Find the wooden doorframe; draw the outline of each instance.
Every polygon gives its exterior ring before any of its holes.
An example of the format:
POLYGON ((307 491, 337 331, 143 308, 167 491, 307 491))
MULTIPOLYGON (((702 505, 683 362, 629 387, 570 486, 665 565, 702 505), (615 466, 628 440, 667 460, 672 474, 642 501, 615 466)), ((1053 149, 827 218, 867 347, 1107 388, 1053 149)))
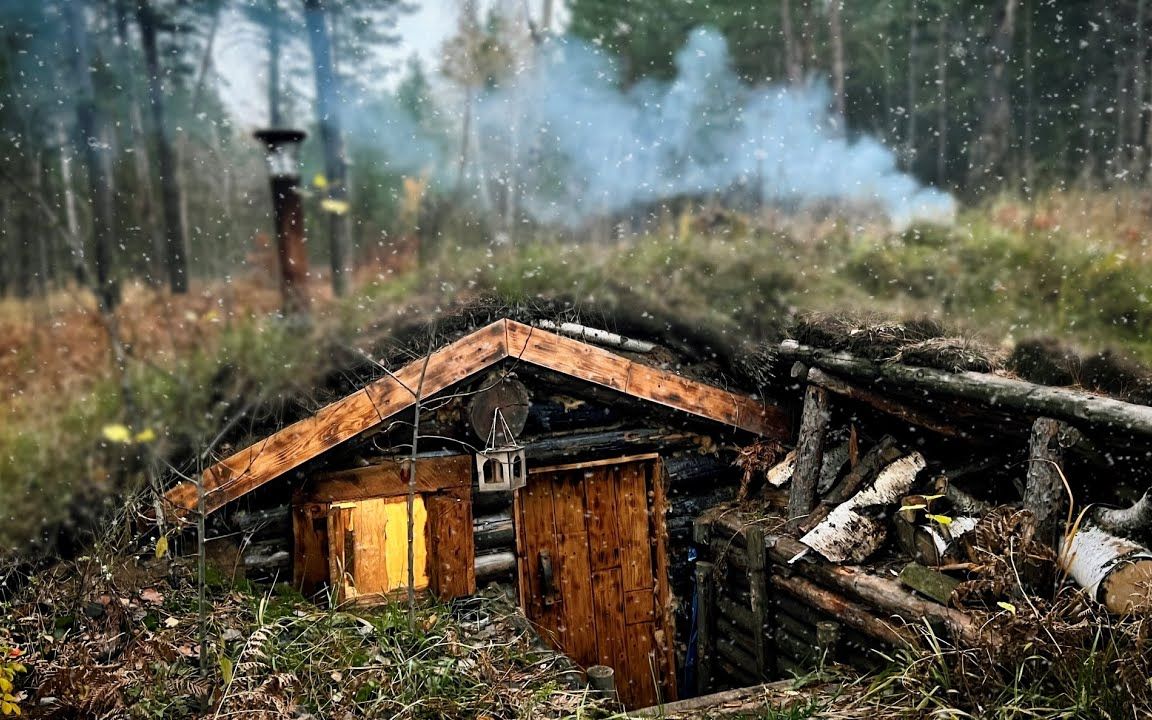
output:
MULTIPOLYGON (((528 471, 528 483, 534 475, 634 463, 650 464, 652 493, 650 534, 654 535, 656 558, 655 566, 656 580, 656 597, 661 624, 660 633, 657 637, 657 645, 661 644, 664 658, 667 696, 662 702, 674 701, 678 696, 675 644, 675 628, 669 579, 668 537, 666 520, 667 512, 667 471, 658 452, 533 468, 528 471)), ((526 541, 524 537, 524 525, 521 521, 523 509, 520 488, 513 493, 513 518, 517 564, 517 599, 526 616, 531 603, 526 595, 529 584, 527 573, 531 571, 526 556, 526 541)))

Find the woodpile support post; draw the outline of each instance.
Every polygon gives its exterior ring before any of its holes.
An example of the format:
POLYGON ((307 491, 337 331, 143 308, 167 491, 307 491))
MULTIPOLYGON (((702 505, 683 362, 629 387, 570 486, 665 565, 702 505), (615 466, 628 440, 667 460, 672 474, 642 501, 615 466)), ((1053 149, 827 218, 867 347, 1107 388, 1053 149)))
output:
POLYGON ((788 512, 789 522, 796 523, 806 518, 813 509, 815 502, 816 490, 822 466, 824 443, 829 421, 828 392, 822 388, 809 384, 805 394, 796 452, 796 460, 789 497, 788 512))
POLYGON ((762 678, 768 678, 771 660, 768 646, 767 620, 768 616, 768 606, 767 553, 764 533, 761 527, 754 525, 747 529, 745 535, 750 593, 750 602, 753 621, 753 641, 755 652, 757 674, 762 678))
POLYGON ((1034 420, 1029 445, 1029 455, 1024 494, 1024 508, 1032 513, 1037 539, 1049 547, 1056 548, 1061 535, 1063 510, 1068 506, 1061 465, 1063 456, 1061 437, 1064 424, 1051 418, 1041 417, 1034 420))
POLYGON ((708 692, 711 682, 714 652, 714 640, 712 631, 715 603, 714 566, 710 561, 696 561, 695 578, 697 591, 696 644, 697 658, 696 691, 698 695, 708 692))

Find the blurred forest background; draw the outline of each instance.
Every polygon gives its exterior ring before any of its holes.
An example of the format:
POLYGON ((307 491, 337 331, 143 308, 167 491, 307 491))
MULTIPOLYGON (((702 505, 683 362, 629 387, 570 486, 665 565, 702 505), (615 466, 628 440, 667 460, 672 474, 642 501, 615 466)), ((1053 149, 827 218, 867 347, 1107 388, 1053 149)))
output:
POLYGON ((433 0, 11 0, 0 7, 0 381, 4 389, 0 487, 6 494, 0 548, 62 521, 145 464, 154 481, 174 456, 189 457, 233 417, 308 394, 333 361, 318 335, 368 343, 381 320, 416 306, 434 309, 463 294, 494 291, 506 297, 565 295, 581 301, 649 302, 736 339, 770 338, 797 310, 863 308, 890 315, 935 315, 998 344, 1051 333, 1088 349, 1152 359, 1152 192, 1152 9, 1145 0, 694 0, 463 0, 436 3, 451 20, 433 54, 410 54, 400 24, 433 0), (268 173, 254 129, 270 126, 306 129, 301 176, 314 325, 283 323, 268 173), (147 451, 127 452, 99 430, 113 419, 131 428, 147 451))

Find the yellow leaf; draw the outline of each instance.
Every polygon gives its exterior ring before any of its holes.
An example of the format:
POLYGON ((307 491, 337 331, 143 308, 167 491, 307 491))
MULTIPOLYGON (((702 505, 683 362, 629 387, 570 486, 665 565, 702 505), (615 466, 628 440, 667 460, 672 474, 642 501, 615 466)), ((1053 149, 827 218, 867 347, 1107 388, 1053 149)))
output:
POLYGON ((904 505, 900 507, 901 511, 908 511, 921 510, 926 509, 927 506, 923 504, 913 504, 911 505, 904 505))
POLYGON ((145 443, 154 441, 156 437, 155 431, 150 428, 147 428, 137 433, 134 437, 134 441, 138 443, 145 443))
POLYGON ((950 525, 954 520, 950 517, 942 515, 928 514, 926 516, 927 518, 945 526, 950 525))
POLYGON ((164 557, 168 551, 169 547, 168 539, 166 535, 162 535, 157 541, 155 547, 155 556, 158 560, 164 557))
POLYGON ((12 682, 4 676, 0 675, 0 693, 10 693, 14 687, 12 682))
POLYGON ((348 212, 350 206, 348 202, 343 200, 329 198, 323 200, 321 203, 321 208, 326 212, 338 215, 342 215, 348 212))
POLYGON ((999 607, 1007 611, 1013 615, 1015 615, 1017 611, 1016 607, 1012 604, 1004 601, 1000 601, 996 603, 999 607))
POLYGON ((111 442, 122 443, 127 443, 131 441, 132 435, 130 429, 123 425, 118 424, 105 425, 102 431, 103 437, 111 442))
POLYGON ((323 189, 327 187, 328 183, 327 179, 325 175, 321 173, 317 173, 314 177, 312 181, 313 186, 319 189, 323 189))
POLYGON ((233 677, 233 662, 226 656, 220 656, 219 663, 221 674, 225 684, 230 684, 233 677))

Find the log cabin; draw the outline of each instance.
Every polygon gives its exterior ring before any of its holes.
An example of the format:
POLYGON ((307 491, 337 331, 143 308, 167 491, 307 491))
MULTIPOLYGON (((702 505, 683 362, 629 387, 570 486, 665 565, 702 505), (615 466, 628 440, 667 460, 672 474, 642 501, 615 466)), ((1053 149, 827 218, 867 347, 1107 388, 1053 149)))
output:
POLYGON ((1152 555, 1145 546, 1152 506, 1145 490, 1152 410, 1142 404, 1009 378, 975 357, 976 373, 955 363, 889 362, 790 340, 751 352, 740 373, 680 338, 624 336, 561 318, 498 318, 457 328, 429 349, 379 363, 379 376, 295 422, 261 436, 208 467, 196 482, 179 483, 164 496, 165 523, 178 526, 203 515, 219 542, 236 543, 237 563, 252 579, 289 582, 302 593, 336 604, 380 602, 410 586, 446 601, 468 596, 489 582, 507 585, 543 639, 583 668, 609 666, 624 707, 639 708, 807 672, 825 661, 872 668, 893 648, 921 643, 917 627, 929 627, 964 646, 996 646, 995 604, 1015 591, 997 584, 1001 567, 987 560, 989 533, 1014 534, 1022 523, 1044 566, 1024 573, 1030 592, 1052 594, 1055 566, 1115 613, 1147 612, 1152 555), (1058 521, 1089 502, 1122 506, 1089 513, 1079 534, 1058 521))
POLYGON ((544 637, 582 666, 612 666, 618 694, 628 708, 675 699, 687 649, 693 577, 689 558, 692 522, 702 509, 734 495, 738 477, 730 461, 733 449, 759 439, 786 440, 791 420, 783 407, 748 393, 673 371, 676 358, 658 345, 575 324, 540 321, 535 326, 500 318, 396 368, 311 415, 259 439, 206 469, 201 481, 178 484, 164 496, 168 522, 176 524, 200 513, 226 517, 217 534, 243 536, 242 561, 252 578, 289 580, 300 592, 340 603, 380 601, 410 584, 445 601, 470 595, 484 582, 503 581, 515 586, 519 604, 544 637))

